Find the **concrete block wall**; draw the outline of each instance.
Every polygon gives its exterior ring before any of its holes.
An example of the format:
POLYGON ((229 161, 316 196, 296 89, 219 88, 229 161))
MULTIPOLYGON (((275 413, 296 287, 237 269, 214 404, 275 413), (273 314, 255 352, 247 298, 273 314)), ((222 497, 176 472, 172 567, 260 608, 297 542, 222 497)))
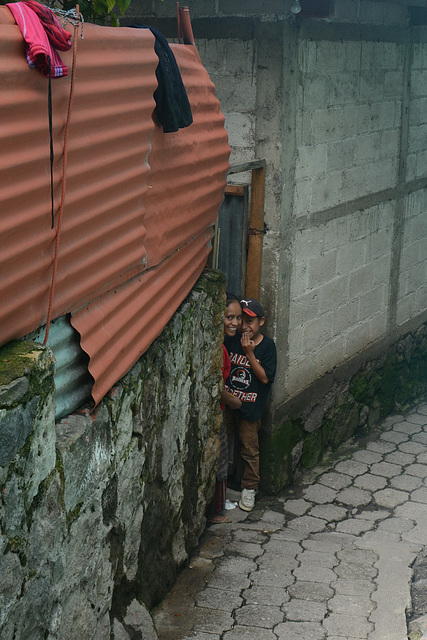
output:
POLYGON ((411 78, 410 77, 411 94, 411 98, 409 106, 409 129, 408 152, 406 176, 408 180, 425 176, 427 172, 427 71, 427 46, 423 43, 414 43, 412 51, 411 78))
POLYGON ((405 221, 403 235, 399 280, 397 308, 397 324, 401 325, 420 313, 427 310, 427 193, 425 189, 421 189, 406 196, 405 201, 405 221))
POLYGON ((293 244, 290 317, 289 328, 289 357, 286 382, 288 392, 292 397, 310 383, 360 351, 369 342, 384 336, 387 330, 388 284, 390 270, 394 203, 383 203, 330 221, 324 224, 299 231, 295 235, 293 244))
POLYGON ((305 40, 298 44, 299 84, 297 97, 297 118, 296 122, 297 154, 296 160, 294 214, 299 216, 317 212, 374 192, 395 186, 397 182, 402 97, 403 67, 402 45, 391 43, 365 42, 320 42, 305 40))
MULTIPOLYGON (((229 143, 232 150, 229 163, 242 163, 255 159, 255 151, 256 91, 257 78, 254 66, 255 44, 253 40, 247 41, 222 39, 210 40, 204 39, 197 41, 198 50, 202 61, 209 61, 209 73, 216 89, 216 94, 220 102, 225 119, 225 124, 229 137, 229 143)), ((250 182, 250 176, 239 176, 238 182, 250 182)))

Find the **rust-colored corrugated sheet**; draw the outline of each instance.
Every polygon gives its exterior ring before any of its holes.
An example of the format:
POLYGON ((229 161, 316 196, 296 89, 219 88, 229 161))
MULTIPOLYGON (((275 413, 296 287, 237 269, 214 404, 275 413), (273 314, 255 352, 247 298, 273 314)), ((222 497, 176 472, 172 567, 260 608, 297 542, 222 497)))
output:
MULTIPOLYGON (((165 134, 153 121, 156 59, 153 35, 147 30, 85 25, 84 40, 78 40, 74 91, 68 147, 66 192, 52 318, 71 311, 73 324, 81 335, 81 344, 90 357, 89 368, 95 380, 93 395, 97 402, 149 346, 193 286, 206 261, 210 238, 225 184, 229 152, 224 123, 214 89, 194 47, 179 44, 173 47, 192 106, 194 124, 174 134, 165 134)), ((0 6, 0 232, 2 240, 0 252, 0 344, 22 336, 46 322, 53 261, 56 228, 51 229, 49 142, 46 78, 27 66, 21 34, 8 9, 0 6)), ((55 210, 59 207, 62 184, 62 147, 70 84, 69 77, 52 80, 55 163, 55 210)), ((70 52, 60 55, 71 69, 72 57, 70 52)))

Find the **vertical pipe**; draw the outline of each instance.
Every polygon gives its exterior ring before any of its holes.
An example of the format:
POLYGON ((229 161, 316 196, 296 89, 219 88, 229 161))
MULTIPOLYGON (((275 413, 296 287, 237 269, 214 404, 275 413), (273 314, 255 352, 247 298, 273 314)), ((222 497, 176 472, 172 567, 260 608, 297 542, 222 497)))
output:
POLYGON ((250 215, 248 249, 246 276, 246 289, 245 294, 247 298, 254 298, 259 299, 261 290, 261 278, 262 256, 264 229, 264 212, 265 190, 265 167, 252 169, 250 215))
POLYGON ((179 16, 180 24, 183 36, 184 44, 189 44, 194 45, 195 43, 191 22, 190 15, 188 7, 179 7, 179 16))

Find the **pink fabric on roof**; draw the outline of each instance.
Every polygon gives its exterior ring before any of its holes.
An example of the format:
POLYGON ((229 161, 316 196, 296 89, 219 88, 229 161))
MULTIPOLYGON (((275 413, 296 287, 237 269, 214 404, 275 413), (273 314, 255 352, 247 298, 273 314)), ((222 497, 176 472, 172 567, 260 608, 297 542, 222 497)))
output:
POLYGON ((26 44, 26 55, 29 66, 37 68, 44 76, 49 77, 49 57, 51 61, 51 77, 67 76, 68 70, 54 47, 67 52, 72 46, 71 33, 63 29, 56 17, 50 9, 32 0, 27 0, 23 2, 10 3, 6 5, 12 13, 26 44))

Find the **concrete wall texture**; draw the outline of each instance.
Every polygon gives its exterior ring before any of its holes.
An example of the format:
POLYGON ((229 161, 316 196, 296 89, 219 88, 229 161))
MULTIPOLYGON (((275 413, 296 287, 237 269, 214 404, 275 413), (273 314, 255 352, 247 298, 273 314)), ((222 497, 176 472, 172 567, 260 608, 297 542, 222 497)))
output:
POLYGON ((158 639, 147 608, 158 602, 172 585, 180 567, 196 544, 205 524, 205 510, 215 484, 220 419, 219 398, 221 389, 223 288, 225 279, 217 272, 203 275, 158 339, 93 412, 84 409, 65 418, 55 425, 54 360, 51 351, 35 343, 16 341, 0 348, 0 636, 2 640, 127 640, 131 638, 158 639))
MULTIPOLYGON (((199 53, 216 86, 232 149, 232 164, 265 157, 267 164, 262 291, 261 298, 267 310, 267 331, 276 341, 280 360, 265 426, 273 438, 293 407, 302 397, 312 409, 324 394, 326 378, 331 386, 334 375, 349 382, 355 371, 377 353, 384 352, 427 322, 427 214, 425 197, 427 182, 427 9, 424 0, 334 0, 327 15, 315 17, 317 2, 301 0, 302 12, 296 17, 290 13, 291 0, 238 1, 220 0, 195 0, 189 7, 199 53)), ((131 10, 152 19, 170 37, 176 34, 173 3, 141 0, 131 10)), ((249 182, 249 174, 232 175, 233 181, 249 182)))

